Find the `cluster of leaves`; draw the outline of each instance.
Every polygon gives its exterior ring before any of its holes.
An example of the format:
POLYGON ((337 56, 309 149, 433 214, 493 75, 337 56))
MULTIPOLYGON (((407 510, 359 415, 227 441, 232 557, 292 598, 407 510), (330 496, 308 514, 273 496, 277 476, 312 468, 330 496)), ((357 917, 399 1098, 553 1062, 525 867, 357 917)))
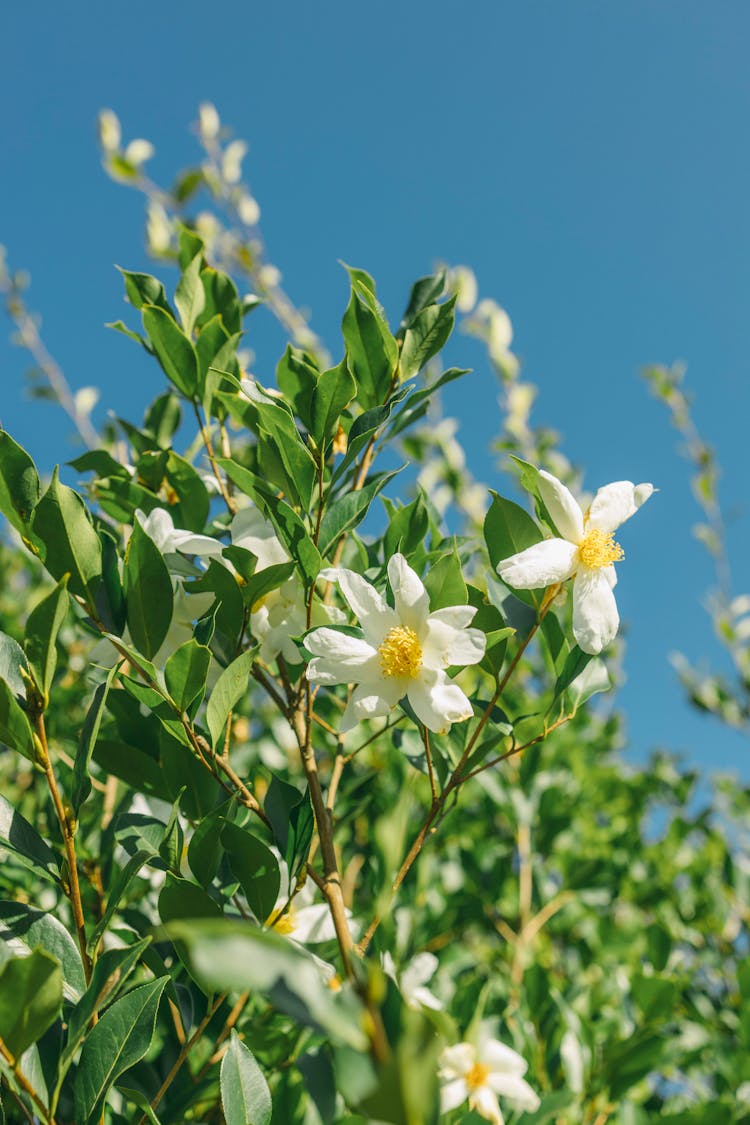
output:
MULTIPOLYGON (((540 540, 546 519, 495 493, 479 536, 451 536, 427 494, 391 495, 397 473, 375 468, 380 450, 415 443, 441 386, 468 373, 434 366, 454 324, 455 300, 443 273, 417 281, 394 332, 367 272, 352 268, 338 365, 291 344, 279 362, 273 388, 246 376, 237 351, 255 301, 242 301, 232 277, 212 264, 202 238, 186 225, 175 242, 181 270, 172 302, 156 277, 124 271, 126 295, 141 324, 114 326, 151 354, 167 382, 138 425, 118 419, 118 433, 72 462, 74 472, 92 474, 84 497, 54 474, 44 487, 30 454, 0 432, 0 508, 13 531, 12 545, 0 545, 0 776, 0 1096, 7 1121, 227 1122, 231 1125, 421 1125, 439 1120, 439 1051, 488 1025, 525 1058, 542 1106, 511 1121, 638 1125, 656 1119, 691 1125, 748 1120, 748 1088, 748 843, 740 828, 750 809, 750 790, 721 792, 722 831, 711 808, 698 808, 695 778, 664 757, 637 771, 622 766, 620 720, 584 704, 607 685, 606 670, 571 643, 568 606, 550 606, 536 590, 512 595, 492 576, 498 561, 540 540), (385 564, 398 551, 423 578, 433 608, 471 604, 487 643, 483 662, 461 674, 475 717, 440 735, 427 735, 406 703, 387 720, 366 721, 345 740, 337 734, 345 690, 312 692, 305 678, 304 633, 334 597, 327 568, 345 564, 385 590, 385 564), (295 657, 261 658, 258 612, 295 582, 304 617, 289 637, 295 657), (252 503, 269 523, 288 560, 269 565, 230 538, 233 518, 252 503), (313 955, 294 935, 293 913, 312 888, 334 923, 313 955), (153 513, 217 546, 206 563, 195 550, 159 546, 146 527, 153 513), (435 956, 430 1003, 407 985, 410 964, 425 952, 435 956)), ((478 1119, 467 1107, 451 1112, 450 1123, 478 1119)), ((521 461, 522 478, 534 493, 534 471, 521 461)), ((533 454, 533 433, 511 451, 533 454)))

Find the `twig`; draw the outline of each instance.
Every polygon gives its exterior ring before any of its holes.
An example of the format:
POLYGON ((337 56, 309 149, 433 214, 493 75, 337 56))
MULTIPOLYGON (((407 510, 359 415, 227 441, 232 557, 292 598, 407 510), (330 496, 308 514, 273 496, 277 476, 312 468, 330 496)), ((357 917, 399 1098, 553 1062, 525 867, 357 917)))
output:
MULTIPOLYGON (((208 1010, 196 1029, 187 1041, 184 1041, 176 1060, 164 1081, 150 1104, 152 1111, 156 1109, 170 1085, 171 1085, 186 1059, 190 1050, 194 1044, 201 1036, 218 1009, 226 998, 226 993, 222 993, 208 1010)), ((143 1125, 149 1119, 145 1113, 139 1120, 138 1125, 143 1125)))
POLYGON ((41 1113, 44 1121, 49 1125, 55 1125, 55 1120, 34 1088, 20 1069, 20 1060, 16 1060, 1 1037, 0 1040, 0 1054, 11 1069, 16 1080, 25 1093, 30 1097, 34 1104, 41 1113))

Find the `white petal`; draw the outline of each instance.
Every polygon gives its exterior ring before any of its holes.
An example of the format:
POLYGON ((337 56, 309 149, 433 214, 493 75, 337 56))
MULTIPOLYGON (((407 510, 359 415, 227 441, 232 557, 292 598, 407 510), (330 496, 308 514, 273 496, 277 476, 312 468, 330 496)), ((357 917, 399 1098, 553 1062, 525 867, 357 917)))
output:
POLYGON ((277 537, 273 525, 265 519, 259 509, 253 505, 243 509, 235 515, 230 525, 230 534, 233 545, 242 547, 252 552, 258 559, 258 571, 262 570, 274 565, 289 561, 289 555, 277 537))
POLYGON ((379 645, 389 630, 399 624, 398 616, 387 604, 382 595, 368 582, 355 572, 342 567, 328 573, 332 580, 337 581, 344 597, 359 621, 367 639, 375 646, 379 645))
POLYGON ((471 1108, 494 1125, 504 1125, 504 1119, 495 1094, 488 1086, 481 1086, 474 1091, 469 1102, 471 1108))
POLYGON ((539 471, 539 489, 540 495, 559 534, 564 538, 577 544, 582 539, 584 525, 583 514, 579 505, 568 488, 554 476, 544 470, 539 471))
POLYGON ((479 1060, 490 1067, 492 1071, 515 1073, 521 1075, 527 1071, 527 1063, 521 1055, 511 1048, 496 1039, 487 1039, 481 1046, 479 1052, 479 1060))
POLYGON ((468 628, 456 628, 439 619, 438 613, 428 616, 426 630, 422 643, 423 662, 425 667, 443 669, 452 666, 464 666, 478 663, 483 657, 486 646, 486 637, 480 630, 468 628))
POLYGON ((395 602, 396 612, 402 623, 419 633, 429 612, 429 597, 421 580, 401 553, 396 553, 388 562, 388 575, 395 602))
POLYGON ((402 973, 402 983, 405 989, 414 988, 425 983, 432 978, 438 967, 439 961, 433 953, 424 952, 415 956, 402 973))
POLYGON ((566 540, 554 538, 542 541, 504 560, 498 565, 497 570, 501 577, 509 586, 520 589, 539 589, 565 580, 574 572, 577 561, 577 547, 566 540))
POLYGON ((421 1006, 428 1009, 438 1011, 443 1009, 444 1005, 429 989, 424 986, 418 986, 409 991, 404 989, 403 993, 408 1005, 413 1006, 421 1006))
POLYGON ((457 1078, 442 1086, 440 1093, 440 1103, 441 1113, 447 1113, 461 1105, 467 1100, 469 1093, 466 1083, 463 1078, 457 1078))
POLYGON ((496 1093, 511 1100, 520 1108, 532 1112, 539 1108, 540 1100, 538 1096, 526 1081, 518 1074, 506 1074, 492 1073, 488 1079, 488 1083, 496 1093))
POLYGON ((468 627, 475 616, 477 611, 476 608, 470 605, 457 606, 447 607, 437 610, 430 614, 430 619, 440 621, 457 629, 462 629, 468 627))
POLYGON ((369 660, 358 665, 346 665, 336 661, 330 661, 323 657, 316 657, 309 662, 307 670, 307 678, 312 682, 329 686, 340 684, 358 683, 363 681, 372 682, 380 675, 380 663, 378 657, 373 657, 369 660))
POLYGON ((573 631, 576 640, 582 650, 592 655, 598 655, 615 637, 619 623, 619 617, 613 592, 605 575, 599 570, 581 567, 576 575, 573 594, 573 631))
POLYGON ((154 542, 161 552, 167 552, 173 550, 171 543, 174 532, 174 524, 171 516, 165 509, 155 508, 147 517, 140 509, 136 510, 135 515, 144 531, 154 542))
POLYGON ((321 627, 310 632, 305 639, 304 644, 308 651, 314 655, 323 657, 330 661, 339 662, 349 667, 357 667, 377 655, 375 649, 364 639, 352 636, 338 630, 326 627, 321 627))
POLYGON ((448 731, 452 723, 472 718, 473 712, 470 702, 462 690, 442 672, 423 667, 418 677, 410 681, 407 694, 410 703, 419 720, 430 730, 437 733, 444 733, 448 731))
POLYGON ((615 568, 613 564, 600 568, 612 590, 617 585, 617 576, 615 568))
POLYGON ((335 939, 336 933, 329 906, 325 903, 303 907, 295 911, 293 915, 293 922, 294 928, 291 935, 295 940, 304 943, 318 943, 335 939))
POLYGON ((403 681, 384 678, 379 681, 362 683, 354 690, 340 722, 339 730, 342 734, 354 728, 360 721, 389 714, 403 696, 403 681))
POLYGON ((463 1076, 470 1071, 476 1060, 476 1050, 472 1043, 463 1042, 445 1048, 440 1057, 441 1077, 450 1078, 463 1076))
POLYGON ((633 515, 638 509, 652 494, 654 490, 652 484, 642 484, 635 486, 631 481, 622 481, 612 483, 599 489, 589 509, 587 517, 587 528, 598 528, 608 533, 612 532, 633 515))
POLYGON ((220 541, 211 537, 192 533, 186 530, 176 529, 172 532, 170 550, 203 557, 220 556, 224 546, 220 541))

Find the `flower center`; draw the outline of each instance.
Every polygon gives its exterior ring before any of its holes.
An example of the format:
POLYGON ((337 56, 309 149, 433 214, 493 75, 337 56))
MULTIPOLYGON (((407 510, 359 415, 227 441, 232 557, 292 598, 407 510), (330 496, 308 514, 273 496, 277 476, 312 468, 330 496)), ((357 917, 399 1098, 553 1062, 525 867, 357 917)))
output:
POLYGON ((297 930, 297 925, 294 908, 290 907, 286 913, 278 917, 273 924, 273 929, 278 933, 286 935, 292 934, 297 930))
POLYGON ((464 1077, 467 1086, 472 1092, 485 1085, 490 1072, 490 1067, 485 1064, 477 1062, 471 1068, 464 1077))
POLYGON ((420 670, 422 663, 422 650, 416 634, 409 626, 399 625, 390 630, 379 647, 378 651, 380 655, 382 669, 385 676, 405 677, 412 678, 416 677, 420 670))
POLYGON ((624 559, 624 553, 619 544, 615 541, 612 533, 607 533, 595 527, 586 533, 578 548, 580 560, 587 567, 596 569, 624 559))

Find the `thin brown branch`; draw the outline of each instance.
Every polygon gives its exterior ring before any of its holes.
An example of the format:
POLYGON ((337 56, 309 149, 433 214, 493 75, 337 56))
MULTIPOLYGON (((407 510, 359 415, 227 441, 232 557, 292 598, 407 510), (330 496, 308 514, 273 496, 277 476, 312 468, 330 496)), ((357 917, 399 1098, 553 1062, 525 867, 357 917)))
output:
POLYGON ((20 1060, 16 1060, 1 1037, 0 1039, 0 1054, 11 1069, 18 1084, 32 1101, 42 1115, 42 1120, 49 1125, 55 1125, 55 1120, 39 1095, 27 1078, 20 1069, 20 1060))
POLYGON ((238 509, 236 501, 230 492, 217 463, 208 426, 202 419, 198 400, 193 400, 193 408, 203 443, 215 478, 221 495, 231 515, 235 515, 238 509))

